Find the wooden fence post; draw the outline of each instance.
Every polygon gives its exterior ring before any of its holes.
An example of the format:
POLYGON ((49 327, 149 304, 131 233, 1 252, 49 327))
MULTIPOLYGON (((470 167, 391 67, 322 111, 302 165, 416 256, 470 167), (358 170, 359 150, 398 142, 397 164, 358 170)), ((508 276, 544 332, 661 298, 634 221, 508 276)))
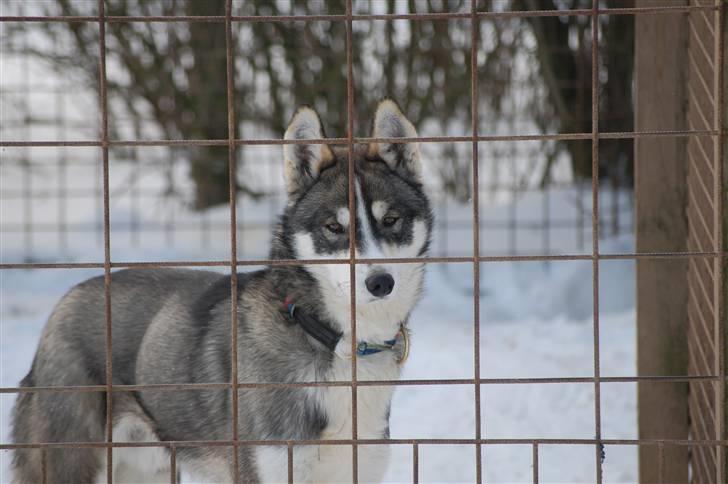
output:
MULTIPOLYGON (((635 131, 686 130, 686 86, 687 20, 685 15, 636 15, 635 23, 635 131)), ((683 252, 687 247, 686 192, 686 143, 683 137, 636 138, 635 148, 636 252, 683 252)), ((639 259, 637 263, 637 331, 638 375, 687 375, 687 296, 686 259, 639 259)), ((638 382, 638 430, 640 439, 686 439, 688 435, 688 385, 684 383, 638 382)), ((664 482, 688 482, 688 450, 686 446, 664 446, 664 482)), ((639 448, 639 478, 642 483, 658 482, 658 447, 645 445, 639 448)), ((655 0, 637 0, 637 7, 654 6, 655 0)), ((674 0, 669 5, 685 5, 686 1, 674 0)))

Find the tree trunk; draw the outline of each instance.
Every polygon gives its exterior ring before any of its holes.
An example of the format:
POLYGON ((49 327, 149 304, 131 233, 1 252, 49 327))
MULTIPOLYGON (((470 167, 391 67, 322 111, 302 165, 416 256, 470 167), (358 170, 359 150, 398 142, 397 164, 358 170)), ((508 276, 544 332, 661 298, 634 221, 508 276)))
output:
MULTIPOLYGON (((541 73, 547 88, 550 103, 554 108, 558 118, 559 132, 591 132, 591 65, 590 46, 582 44, 583 39, 579 39, 579 44, 575 50, 570 47, 569 40, 578 18, 570 17, 565 21, 558 17, 526 17, 525 21, 529 24, 536 39, 537 51, 541 73)), ((564 146, 571 156, 574 177, 578 180, 591 180, 591 148, 589 142, 564 142, 564 146)), ((558 7, 552 0, 545 2, 530 0, 519 0, 515 5, 525 10, 552 10, 558 7)))
MULTIPOLYGON (((610 15, 608 23, 602 26, 603 46, 602 52, 603 60, 608 76, 603 88, 600 106, 600 132, 630 132, 634 130, 634 105, 632 91, 632 85, 634 66, 635 18, 631 15, 610 15)), ((634 149, 634 139, 613 139, 606 143, 600 143, 600 177, 608 177, 614 186, 633 185, 634 149)), ((634 0, 624 0, 618 6, 625 8, 634 7, 634 0)))
MULTIPOLYGON (((194 122, 184 125, 189 127, 182 136, 199 139, 228 139, 226 39, 225 29, 219 24, 192 22, 189 27, 191 39, 189 44, 194 60, 194 66, 190 71, 189 84, 195 117, 194 122)), ((198 210, 229 202, 229 184, 228 151, 227 147, 215 146, 199 146, 191 148, 190 159, 190 175, 195 184, 195 193, 194 208, 198 210)), ((225 0, 208 0, 204 2, 192 1, 186 3, 186 15, 225 15, 225 0)), ((237 126, 234 135, 237 137, 237 126)))

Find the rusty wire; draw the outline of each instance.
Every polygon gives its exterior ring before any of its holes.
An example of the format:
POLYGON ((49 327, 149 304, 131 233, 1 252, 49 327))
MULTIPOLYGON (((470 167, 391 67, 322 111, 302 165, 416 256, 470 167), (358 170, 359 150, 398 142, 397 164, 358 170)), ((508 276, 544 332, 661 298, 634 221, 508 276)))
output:
POLYGON ((232 31, 232 0, 225 0, 225 31, 227 108, 228 130, 228 165, 230 217, 230 280, 231 302, 230 312, 231 318, 231 380, 229 388, 231 392, 232 432, 233 445, 232 450, 232 475, 235 483, 240 482, 239 454, 237 444, 239 440, 238 407, 239 394, 236 385, 238 381, 238 323, 237 315, 238 299, 237 258, 237 232, 234 228, 237 223, 236 155, 235 136, 234 87, 234 80, 233 75, 234 69, 232 31))
MULTIPOLYGON (((570 383, 596 383, 595 377, 516 377, 514 378, 483 378, 388 380, 359 380, 356 386, 418 386, 451 385, 555 384, 570 383)), ((165 383, 163 384, 121 384, 113 385, 113 392, 163 391, 230 389, 230 383, 165 383)), ((673 383, 696 382, 720 382, 722 377, 715 375, 653 376, 622 376, 600 377, 599 381, 603 383, 625 383, 648 382, 673 383)), ((238 389, 271 388, 303 388, 352 386, 351 380, 331 380, 329 381, 281 382, 241 382, 236 385, 238 389)), ((27 393, 106 392, 106 385, 76 385, 68 386, 61 385, 57 386, 21 387, 0 387, 0 394, 27 393)))
MULTIPOLYGON (((561 141, 590 140, 594 139, 594 133, 560 133, 558 134, 545 134, 458 136, 432 136, 417 138, 388 138, 354 137, 352 143, 361 144, 373 142, 400 143, 447 143, 476 141, 481 142, 545 141, 561 141)), ((635 139, 640 138, 665 137, 726 136, 726 130, 702 130, 692 129, 681 131, 674 130, 658 131, 614 132, 605 132, 597 133, 598 139, 635 139)), ((107 140, 108 146, 113 147, 152 146, 229 146, 230 140, 181 140, 107 140)), ((102 146, 102 142, 94 140, 54 140, 22 141, 0 140, 0 147, 97 147, 102 146)), ((299 140, 271 139, 234 139, 235 146, 256 145, 320 144, 344 145, 349 143, 348 138, 328 138, 324 139, 299 140)))
MULTIPOLYGON (((106 440, 109 444, 113 443, 113 356, 111 300, 111 266, 110 233, 109 180, 109 154, 108 101, 107 96, 105 18, 105 0, 98 0, 99 16, 98 20, 99 30, 99 79, 100 93, 99 100, 102 117, 101 146, 102 151, 103 187, 103 229, 104 251, 104 296, 105 318, 105 346, 106 412, 106 440)), ((111 444, 106 450, 106 474, 108 484, 113 484, 113 448, 111 444)))
MULTIPOLYGON (((344 22, 383 20, 433 20, 468 19, 474 17, 472 12, 449 12, 398 14, 354 14, 347 8, 347 14, 300 15, 253 15, 239 16, 233 15, 228 18, 233 22, 261 22, 266 23, 300 21, 308 22, 319 21, 346 21, 344 22)), ((593 15, 593 9, 574 9, 570 10, 498 11, 476 11, 475 15, 478 19, 489 18, 498 18, 588 16, 593 15)), ((600 9, 601 13, 607 15, 629 15, 689 13, 695 11, 717 11, 719 6, 659 6, 624 8, 608 8, 600 9)), ((229 16, 181 16, 105 16, 105 22, 213 22, 224 23, 229 16)), ((91 15, 83 16, 60 16, 0 16, 0 22, 97 22, 100 17, 91 15)))
MULTIPOLYGON (((723 65, 725 2, 717 2, 713 5, 663 6, 600 9, 596 0, 590 9, 492 12, 478 11, 476 0, 471 0, 469 12, 355 15, 351 0, 347 0, 345 15, 233 16, 232 0, 226 0, 225 16, 106 16, 103 0, 98 0, 98 16, 0 16, 0 22, 97 22, 99 30, 99 102, 102 126, 99 140, 22 141, 0 140, 0 147, 100 147, 102 155, 103 225, 104 262, 56 263, 1 263, 0 270, 93 268, 104 269, 106 352, 106 385, 0 388, 0 394, 36 392, 104 392, 106 396, 106 433, 104 442, 55 442, 0 444, 0 450, 32 448, 42 449, 42 477, 46 479, 47 449, 68 448, 106 448, 107 482, 112 484, 112 448, 162 447, 170 450, 171 482, 175 483, 177 450, 182 447, 231 446, 235 480, 239 483, 238 446, 279 445, 287 447, 288 482, 293 482, 294 446, 317 445, 352 445, 352 477, 357 483, 358 445, 411 445, 414 483, 419 480, 419 445, 473 445, 476 450, 476 481, 482 482, 481 445, 532 445, 533 483, 539 480, 539 445, 591 445, 595 447, 597 484, 602 482, 601 450, 604 445, 657 445, 661 480, 665 446, 728 448, 722 412, 715 411, 715 439, 606 439, 601 435, 601 384, 648 381, 714 384, 716 402, 724 401, 726 389, 725 338, 721 325, 725 318, 725 304, 716 303, 714 310, 715 362, 711 366, 704 354, 706 375, 602 377, 600 366, 599 263, 604 260, 676 259, 703 260, 712 269, 714 281, 720 281, 727 254, 721 243, 723 227, 723 142, 728 134, 723 123, 724 82, 722 69, 716 68, 715 79, 716 93, 714 119, 703 129, 631 132, 599 132, 599 117, 599 21, 600 15, 640 15, 696 12, 715 15, 718 40, 714 59, 718 67, 723 65), (473 256, 388 259, 364 259, 355 257, 355 218, 350 225, 349 258, 333 260, 239 260, 237 256, 235 166, 237 148, 250 145, 321 144, 346 144, 349 154, 349 211, 355 209, 353 152, 355 144, 375 141, 394 143, 412 142, 429 143, 472 142, 473 208, 473 256), (109 140, 105 32, 107 22, 216 22, 225 24, 226 42, 228 138, 215 140, 109 140), (227 383, 192 383, 143 385, 113 385, 112 356, 111 269, 126 267, 183 267, 229 266, 231 277, 231 381, 227 383), (144 262, 111 260, 109 210, 109 148, 121 146, 228 146, 230 225, 230 260, 144 262), (439 136, 416 138, 371 138, 354 136, 353 23, 363 20, 414 20, 470 19, 471 29, 471 134, 467 136, 439 136), (381 262, 394 263, 473 263, 474 377, 469 379, 407 380, 357 380, 355 268, 358 264, 381 262), (322 264, 348 264, 350 268, 351 331, 352 345, 351 380, 339 381, 286 383, 270 382, 239 382, 237 367, 237 266, 322 264), (478 133, 478 90, 477 57, 480 21, 489 18, 544 17, 549 16, 591 16, 592 28, 591 132, 535 135, 482 135, 478 133), (235 138, 233 22, 285 22, 340 21, 346 24, 347 88, 347 137, 313 140, 243 139, 235 138), (592 262, 593 314, 593 376, 553 378, 480 378, 480 317, 479 304, 480 263, 490 262, 550 261, 579 260, 592 262), (673 252, 603 254, 599 248, 599 140, 659 137, 710 137, 715 143, 713 187, 702 185, 712 204, 713 247, 709 250, 673 252), (588 140, 592 142, 592 248, 590 254, 485 256, 480 253, 478 143, 487 142, 588 140), (475 439, 357 439, 357 388, 371 386, 406 386, 410 385, 472 385, 475 393, 475 439), (481 416, 481 386, 491 384, 535 384, 540 383, 590 383, 594 385, 595 438, 591 439, 486 439, 481 416), (228 389, 232 396, 232 434, 230 440, 198 441, 114 442, 112 434, 112 395, 119 392, 193 390, 228 389), (302 387, 351 387, 352 417, 351 439, 330 440, 241 440, 238 433, 238 390, 246 388, 298 388, 302 387)), ((717 452, 719 480, 723 475, 725 452, 717 452)), ((716 302, 722 298, 717 282, 713 289, 716 302)), ((708 331, 708 323, 702 314, 697 316, 708 331)))
MULTIPOLYGON (((471 15, 470 19, 471 41, 470 51, 471 95, 471 134, 473 138, 472 145, 472 167, 473 189, 472 193, 473 211, 473 307, 474 331, 473 342, 474 359, 474 376, 476 381, 480 379, 480 265, 479 254, 480 250, 479 179, 479 147, 477 139, 479 124, 478 95, 477 51, 479 36, 479 28, 480 24, 477 14, 477 4, 476 0, 471 0, 471 15)), ((474 386, 475 416, 475 438, 479 441, 484 433, 481 412, 481 385, 477 384, 474 386)), ((481 444, 475 444, 476 480, 478 484, 482 483, 482 459, 481 444)))
POLYGON ((419 447, 417 443, 412 443, 413 453, 413 484, 418 484, 419 480, 419 447))
POLYGON ((598 98, 599 92, 599 58, 598 43, 600 26, 599 21, 599 2, 593 1, 591 22, 592 26, 591 37, 591 92, 592 100, 591 105, 592 141, 592 242, 593 246, 592 271, 593 315, 593 341, 595 425, 595 435, 598 442, 595 448, 596 482, 602 484, 603 472, 602 468, 601 415, 600 346, 599 341, 600 334, 599 319, 600 315, 599 306, 599 210, 599 106, 598 98))
MULTIPOLYGON (((725 404, 728 392, 726 381, 726 336, 724 328, 728 314, 725 307, 728 296, 721 292, 719 281, 725 281, 725 262, 717 258, 714 262, 714 278, 717 288, 716 300, 715 329, 716 344, 718 348, 716 369, 720 378, 716 383, 717 391, 716 426, 718 431, 715 438, 728 440, 727 418, 725 404)), ((721 130, 726 117, 725 108, 725 56, 726 2, 721 2, 716 17, 715 26, 718 31, 717 38, 718 46, 715 57, 715 76, 716 104, 714 126, 721 130)), ((716 172, 714 176, 715 224, 715 247, 718 251, 725 250, 723 235, 727 229, 724 225, 725 217, 725 188, 723 184, 725 180, 724 165, 726 135, 721 136, 715 136, 716 149, 715 154, 716 172)), ((724 482, 728 479, 727 459, 726 452, 718 450, 717 477, 718 482, 724 482)))
MULTIPOLYGON (((348 210, 351 215, 356 213, 355 189, 354 138, 355 118, 353 59, 353 9, 352 0, 346 0, 346 53, 347 75, 347 131, 348 173, 348 210)), ((357 386, 358 382, 357 366, 356 309, 356 247, 355 243, 356 225, 356 217, 350 217, 349 232, 349 256, 350 312, 351 394, 351 438, 356 442, 358 434, 358 420, 357 416, 358 396, 357 386)), ((354 484, 358 483, 358 448, 355 442, 352 446, 352 480, 354 484)))
MULTIPOLYGON (((684 252, 640 252, 624 253, 576 254, 511 255, 495 256, 477 256, 479 262, 493 262, 565 261, 594 260, 630 260, 692 258, 728 258, 726 251, 686 251, 684 252)), ((127 261, 111 262, 110 267, 115 268, 189 267, 219 267, 228 265, 230 261, 220 260, 197 261, 193 260, 183 260, 179 261, 127 261)), ((442 256, 422 258, 355 258, 356 263, 367 264, 387 263, 394 264, 406 264, 410 263, 433 264, 445 263, 449 264, 473 262, 473 257, 465 256, 442 256)), ((236 266, 281 266, 350 264, 350 259, 249 259, 236 261, 236 266)), ((98 262, 70 262, 66 263, 42 262, 0 263, 0 270, 17 269, 82 269, 103 268, 105 264, 98 262)))
POLYGON ((48 442, 36 443, 0 444, 0 450, 27 449, 112 448, 150 448, 229 447, 234 445, 243 446, 293 446, 388 445, 495 445, 571 445, 640 446, 644 445, 655 446, 662 444, 666 446, 703 447, 728 447, 728 440, 692 439, 625 439, 549 438, 491 438, 487 439, 441 438, 395 439, 317 439, 283 440, 276 439, 260 440, 204 440, 158 441, 102 442, 48 442))

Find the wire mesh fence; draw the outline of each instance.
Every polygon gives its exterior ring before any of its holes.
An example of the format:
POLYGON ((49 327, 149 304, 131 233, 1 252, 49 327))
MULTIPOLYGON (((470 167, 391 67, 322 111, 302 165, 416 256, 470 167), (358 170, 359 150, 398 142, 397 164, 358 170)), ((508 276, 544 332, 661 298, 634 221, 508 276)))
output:
MULTIPOLYGON (((3 237, 22 237, 26 252, 14 260, 2 260, 0 270, 103 268, 106 306, 106 385, 1 388, 1 393, 42 392, 105 392, 107 433, 104 442, 31 442, 0 445, 0 449, 39 448, 45 457, 51 449, 89 447, 106 450, 106 482, 113 482, 113 448, 169 448, 172 483, 177 477, 177 449, 185 447, 278 445, 287 448, 289 482, 293 482, 293 451, 298 445, 346 445, 352 448, 352 474, 357 481, 358 451, 362 446, 387 445, 411 447, 413 480, 418 483, 422 445, 473 445, 476 482, 483 482, 483 446, 524 445, 531 447, 533 482, 540 481, 539 452, 546 445, 578 445, 592 448, 597 482, 601 482, 605 446, 657 446, 661 470, 665 447, 686 446, 690 449, 694 482, 724 482, 726 469, 725 375, 724 212, 725 197, 723 84, 725 3, 695 0, 689 5, 663 5, 617 8, 596 2, 589 8, 566 10, 491 10, 474 0, 462 11, 396 14, 357 13, 355 2, 347 0, 344 12, 309 15, 237 15, 234 1, 226 0, 224 16, 109 15, 103 0, 86 16, 4 15, 2 24, 71 23, 98 30, 98 78, 100 136, 87 139, 69 139, 64 88, 52 94, 61 122, 49 121, 58 128, 55 140, 37 138, 29 131, 36 121, 27 118, 12 135, 7 129, 1 141, 4 171, 15 165, 22 174, 23 186, 2 188, 1 201, 21 200, 22 214, 18 223, 2 223, 3 237), (356 354, 356 303, 354 278, 356 264, 381 263, 472 264, 473 344, 473 378, 381 381, 357 380, 357 357, 351 359, 351 381, 288 383, 255 383, 239 381, 237 364, 232 364, 230 383, 125 385, 113 384, 111 313, 111 269, 126 267, 229 267, 231 279, 230 352, 235 363, 238 349, 237 269, 242 266, 321 264, 347 264, 350 270, 352 355, 356 354), (451 196, 443 192, 434 198, 441 238, 435 241, 435 255, 426 259, 364 259, 355 257, 355 223, 350 224, 349 258, 336 260, 273 260, 255 250, 260 246, 245 239, 270 232, 271 222, 247 220, 238 184, 239 159, 259 147, 278 147, 298 141, 238 136, 235 97, 235 26, 241 23, 318 22, 341 23, 345 29, 346 86, 345 136, 314 141, 348 146, 349 173, 354 173, 354 146, 359 143, 416 141, 423 145, 458 144, 470 155, 468 210, 448 211, 451 196), (112 136, 107 64, 107 28, 116 23, 172 23, 209 23, 225 27, 225 44, 227 137, 216 139, 116 139, 112 136), (353 39, 356 23, 374 22, 456 20, 469 21, 470 124, 462 135, 386 139, 355 136, 357 115, 353 39), (587 261, 592 267, 593 333, 593 375, 581 377, 486 378, 481 376, 481 263, 529 261, 587 261), (480 123, 478 59, 481 23, 492 20, 551 16, 588 18, 591 67, 590 132, 523 134, 517 131, 494 135, 480 123), (603 376, 600 355, 600 264, 607 260, 687 260, 689 265, 690 372, 682 376, 603 376), (623 132, 600 130, 600 18, 604 16, 675 15, 686 14, 690 21, 688 130, 623 132), (617 183, 604 191, 600 144, 641 138, 686 138, 688 143, 689 243, 687 252, 601 252, 601 235, 632 230, 631 194, 617 183), (432 439, 357 439, 357 392, 369 386, 467 385, 473 387, 474 438, 432 439), (352 394, 352 437, 344 440, 247 440, 239 438, 238 390, 252 388, 323 387, 350 387, 352 394), (112 437, 113 396, 120 392, 226 390, 231 392, 230 439, 201 441, 117 442, 112 437), (481 407, 489 385, 543 384, 578 383, 593 385, 594 438, 490 438, 481 407), (605 383, 633 383, 643 381, 690 384, 690 439, 621 439, 603 437, 601 391, 605 383), (163 191, 174 201, 180 185, 180 167, 175 165, 178 152, 201 146, 217 146, 227 154, 229 204, 224 211, 179 221, 171 207, 154 220, 139 219, 148 198, 159 199, 160 188, 145 189, 135 177, 143 170, 158 169, 168 175, 163 191), (559 179, 542 187, 518 180, 534 169, 527 163, 519 169, 516 160, 534 158, 545 144, 553 141, 590 143, 590 184, 577 184, 575 211, 567 218, 553 220, 549 206, 550 192, 560 189, 559 179), (187 231, 198 233, 201 247, 224 240, 219 258, 202 260, 132 260, 112 253, 112 241, 125 236, 139 245, 153 231, 171 245, 187 231), (97 237, 102 261, 70 262, 55 253, 44 261, 34 261, 37 245, 65 248, 76 237, 97 237), (538 192, 543 215, 538 220, 519 219, 516 201, 527 190, 538 192), (99 219, 93 224, 73 224, 66 210, 72 200, 95 204, 99 219), (500 220, 487 220, 481 215, 482 197, 506 197, 515 202, 500 220), (38 150, 57 149, 50 179, 38 182, 32 175, 38 150), (482 159, 485 148, 500 150, 502 167, 515 170, 507 177, 488 177, 482 159), (96 169, 95 187, 70 188, 65 182, 76 168, 96 169), (53 195, 57 212, 51 221, 37 221, 38 211, 34 201, 53 195), (134 209, 126 222, 113 222, 113 200, 123 196, 134 209), (571 240, 566 251, 549 237, 559 229, 569 230, 571 240), (89 150, 86 165, 68 157, 69 148, 89 150), (131 156, 114 165, 115 150, 128 150, 131 156), (149 157, 139 153, 161 147, 170 149, 149 157), (497 230, 503 234, 497 245, 487 238, 497 230), (117 176, 125 181, 115 193, 111 186, 117 176)), ((261 190, 271 200, 266 209, 277 213, 283 202, 272 185, 261 190)), ((41 90, 25 78, 17 97, 21 100, 41 90)), ((239 474, 238 453, 232 452, 234 482, 246 480, 239 474)), ((349 211, 354 212, 354 178, 349 178, 349 211)))
MULTIPOLYGON (((714 374, 724 376, 722 381, 713 383, 690 381, 689 406, 691 436, 695 439, 725 438, 725 341, 726 315, 724 307, 724 262, 717 258, 712 260, 689 260, 688 277, 689 284, 688 313, 689 374, 714 374)), ((720 137, 708 138, 697 137, 688 139, 688 215, 689 225, 688 250, 696 250, 700 247, 712 247, 719 252, 723 246, 723 211, 721 198, 725 191, 722 159, 724 142, 720 137)), ((719 38, 722 27, 720 19, 702 16, 689 19, 689 36, 688 125, 691 129, 703 126, 722 127, 723 119, 722 106, 724 93, 722 86, 723 40, 719 38)), ((705 447, 692 448, 692 461, 693 482, 717 482, 726 478, 725 449, 705 447)), ((706 2, 694 2, 699 6, 706 2)))

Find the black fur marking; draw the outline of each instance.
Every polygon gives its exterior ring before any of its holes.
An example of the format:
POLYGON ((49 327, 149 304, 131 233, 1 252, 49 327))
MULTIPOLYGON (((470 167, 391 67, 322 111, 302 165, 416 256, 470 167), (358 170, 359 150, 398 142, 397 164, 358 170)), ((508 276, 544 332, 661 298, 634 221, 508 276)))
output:
MULTIPOLYGON (((212 311, 221 303, 230 299, 231 295, 231 275, 221 275, 221 277, 206 290, 193 305, 192 310, 192 315, 195 321, 206 327, 212 316, 212 311)), ((250 273, 237 273, 237 297, 240 297, 244 290, 246 284, 250 278, 250 273)))
MULTIPOLYGON (((198 333, 197 341, 203 342, 207 340, 208 336, 213 330, 211 323, 215 316, 213 313, 218 306, 231 300, 231 275, 227 275, 223 275, 207 288, 207 290, 195 301, 190 311, 192 317, 195 322, 198 333)), ((229 349, 225 347, 223 352, 219 355, 220 361, 218 362, 224 373, 221 377, 226 381, 230 379, 229 349)), ((237 297, 239 298, 254 273, 237 273, 237 297)), ((203 392, 197 392, 195 396, 200 397, 203 392)))

